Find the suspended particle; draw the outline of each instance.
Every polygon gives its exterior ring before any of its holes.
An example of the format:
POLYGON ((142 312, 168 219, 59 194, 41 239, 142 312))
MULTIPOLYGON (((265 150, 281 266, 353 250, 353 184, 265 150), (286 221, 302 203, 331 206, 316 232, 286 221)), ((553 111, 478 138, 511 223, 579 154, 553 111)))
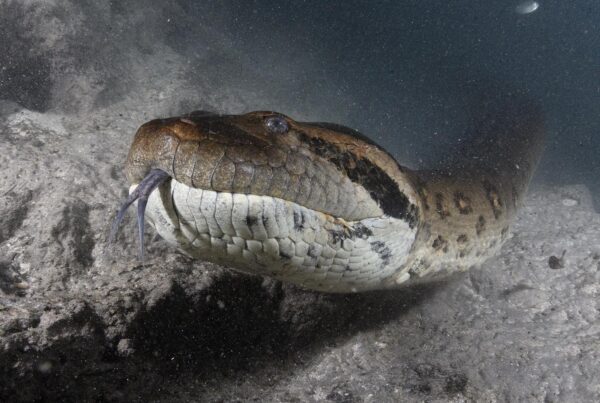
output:
POLYGON ((519 3, 515 8, 515 12, 522 15, 529 14, 537 10, 540 6, 538 2, 536 1, 526 1, 519 3))

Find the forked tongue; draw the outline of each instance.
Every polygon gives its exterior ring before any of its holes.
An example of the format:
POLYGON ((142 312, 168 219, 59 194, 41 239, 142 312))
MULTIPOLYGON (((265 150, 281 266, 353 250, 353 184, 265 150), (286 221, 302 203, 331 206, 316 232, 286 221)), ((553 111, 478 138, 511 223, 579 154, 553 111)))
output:
POLYGON ((139 242, 139 256, 142 261, 144 258, 144 219, 145 211, 149 195, 161 184, 170 178, 169 174, 160 169, 152 169, 138 185, 134 191, 129 195, 118 211, 116 218, 112 226, 108 242, 112 244, 114 241, 120 225, 128 208, 133 202, 138 201, 137 217, 139 242))

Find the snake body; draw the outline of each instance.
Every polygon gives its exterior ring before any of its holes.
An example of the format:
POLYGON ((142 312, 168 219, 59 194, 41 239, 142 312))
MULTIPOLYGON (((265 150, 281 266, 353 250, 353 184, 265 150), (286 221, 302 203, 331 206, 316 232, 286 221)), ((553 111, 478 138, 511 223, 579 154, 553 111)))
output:
POLYGON ((141 126, 135 136, 126 162, 126 175, 131 184, 130 196, 121 209, 113 230, 114 234, 128 206, 137 200, 141 242, 145 216, 166 241, 191 256, 248 272, 269 276, 316 290, 332 292, 351 292, 390 288, 427 279, 432 279, 479 264, 497 252, 508 235, 510 226, 541 154, 543 131, 541 116, 535 107, 520 102, 503 110, 500 116, 482 120, 472 142, 441 168, 432 170, 412 170, 402 166, 385 150, 358 132, 336 124, 299 122, 276 112, 254 112, 241 115, 219 115, 200 111, 179 117, 153 120, 141 126))

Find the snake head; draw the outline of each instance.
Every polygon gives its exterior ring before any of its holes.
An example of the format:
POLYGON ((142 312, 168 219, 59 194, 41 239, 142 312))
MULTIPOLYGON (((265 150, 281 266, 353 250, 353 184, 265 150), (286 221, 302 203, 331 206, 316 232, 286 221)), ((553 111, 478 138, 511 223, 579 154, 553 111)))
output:
POLYGON ((128 207, 136 200, 140 254, 143 258, 143 234, 145 217, 163 239, 189 255, 249 272, 268 275, 317 289, 332 291, 368 289, 381 285, 384 278, 389 278, 404 260, 415 239, 419 221, 418 199, 404 171, 389 154, 373 142, 354 130, 335 124, 298 122, 282 114, 266 110, 239 115, 221 115, 204 112, 197 112, 179 117, 153 120, 141 126, 135 136, 127 158, 126 175, 131 184, 130 194, 119 210, 111 232, 112 242, 128 207), (305 272, 322 271, 320 275, 307 277, 305 272))
POLYGON ((404 171, 387 152, 357 131, 335 124, 298 122, 280 113, 267 111, 259 111, 240 115, 220 115, 203 112, 192 113, 181 117, 154 120, 142 125, 136 134, 127 159, 126 174, 131 184, 140 183, 152 169, 159 169, 191 188, 274 197, 289 201, 349 221, 385 214, 417 222, 416 197, 404 171))

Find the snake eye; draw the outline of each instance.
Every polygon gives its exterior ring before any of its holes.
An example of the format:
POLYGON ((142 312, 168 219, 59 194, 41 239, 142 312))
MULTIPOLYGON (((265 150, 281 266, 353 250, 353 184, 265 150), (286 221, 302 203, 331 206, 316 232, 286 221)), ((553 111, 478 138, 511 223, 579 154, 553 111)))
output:
POLYGON ((268 131, 272 132, 270 133, 281 134, 285 133, 289 130, 289 126, 287 122, 283 117, 279 116, 272 116, 267 118, 266 118, 264 123, 268 131))

